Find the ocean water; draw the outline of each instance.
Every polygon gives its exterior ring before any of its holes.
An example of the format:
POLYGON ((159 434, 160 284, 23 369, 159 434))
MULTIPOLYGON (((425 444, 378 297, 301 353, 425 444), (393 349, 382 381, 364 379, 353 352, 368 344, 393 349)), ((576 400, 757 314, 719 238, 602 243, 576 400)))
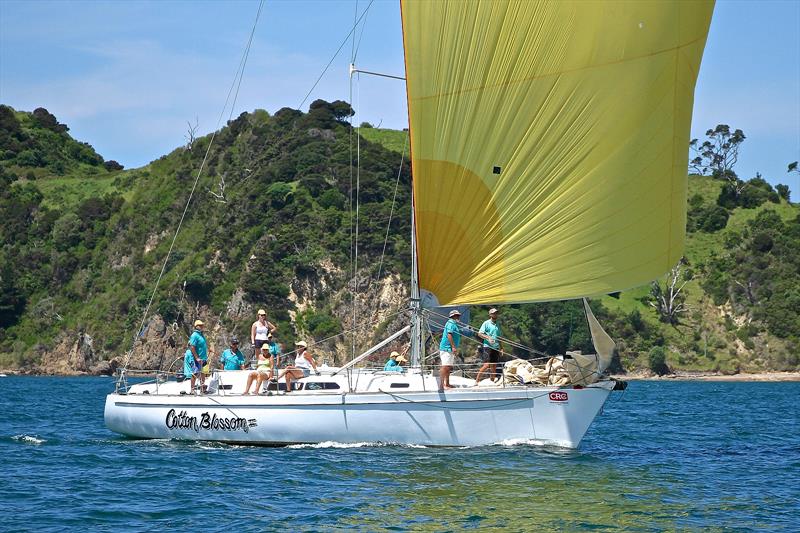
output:
POLYGON ((494 528, 512 531, 601 530, 659 531, 680 529, 800 531, 800 460, 799 383, 632 382, 625 393, 614 393, 577 451, 544 448, 526 443, 460 449, 336 444, 274 448, 128 439, 112 433, 103 426, 104 395, 114 389, 111 378, 66 378, 0 377, 0 531, 126 530, 263 531, 268 530, 451 531, 494 528))

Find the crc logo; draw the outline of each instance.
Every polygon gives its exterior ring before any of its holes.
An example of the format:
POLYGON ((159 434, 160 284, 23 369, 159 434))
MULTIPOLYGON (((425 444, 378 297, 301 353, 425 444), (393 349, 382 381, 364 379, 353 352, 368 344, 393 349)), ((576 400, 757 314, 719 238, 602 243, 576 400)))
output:
POLYGON ((549 397, 550 401, 557 402, 563 402, 568 401, 568 395, 566 392, 558 391, 554 391, 549 393, 549 397))

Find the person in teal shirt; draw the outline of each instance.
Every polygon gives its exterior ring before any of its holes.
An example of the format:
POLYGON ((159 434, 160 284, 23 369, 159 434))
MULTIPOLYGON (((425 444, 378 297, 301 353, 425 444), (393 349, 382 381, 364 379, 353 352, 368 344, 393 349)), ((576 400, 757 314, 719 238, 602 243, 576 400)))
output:
POLYGON ((386 362, 383 371, 403 372, 404 370, 401 364, 407 362, 406 358, 402 355, 395 351, 390 353, 390 359, 386 362))
POLYGON ((441 363, 440 376, 440 385, 442 390, 453 388, 450 384, 449 379, 460 342, 461 335, 458 321, 461 315, 457 309, 452 309, 448 315, 449 319, 444 327, 442 339, 439 346, 441 363))
POLYGON ((223 352, 220 358, 220 364, 222 364, 224 370, 243 370, 246 364, 245 357, 239 349, 239 340, 234 336, 231 341, 231 347, 223 352))
POLYGON ((497 323, 498 310, 492 307, 489 311, 489 319, 484 322, 479 329, 478 336, 483 339, 482 348, 482 354, 483 364, 476 376, 476 384, 479 383, 484 372, 488 371, 490 377, 493 379, 496 373, 496 369, 502 347, 500 341, 501 333, 499 325, 497 323))
POLYGON ((206 363, 208 355, 207 343, 203 333, 204 323, 200 320, 194 321, 194 331, 191 335, 188 342, 188 348, 185 353, 184 362, 184 375, 191 378, 191 392, 194 392, 197 379, 199 376, 200 386, 202 391, 204 383, 203 375, 201 370, 206 363))

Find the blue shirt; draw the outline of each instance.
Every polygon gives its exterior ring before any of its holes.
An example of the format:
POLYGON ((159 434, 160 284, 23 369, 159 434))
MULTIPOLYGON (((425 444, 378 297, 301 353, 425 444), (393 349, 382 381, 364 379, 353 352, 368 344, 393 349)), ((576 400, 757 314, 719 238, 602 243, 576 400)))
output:
POLYGON ((269 348, 269 353, 274 356, 276 356, 280 354, 280 347, 278 343, 273 341, 269 341, 267 344, 269 348))
POLYGON ((449 319, 445 325, 443 332, 443 337, 439 347, 440 351, 452 352, 454 348, 458 348, 460 344, 460 339, 461 335, 459 327, 457 323, 454 319, 449 319), (448 338, 448 332, 452 335, 453 340, 456 347, 452 347, 448 338))
POLYGON ((385 365, 384 367, 384 371, 391 371, 402 372, 403 370, 402 366, 395 360, 393 359, 389 359, 385 365))
POLYGON ((495 339, 493 343, 483 338, 483 346, 485 346, 498 350, 500 349, 500 345, 498 339, 501 335, 500 329, 498 324, 490 319, 485 321, 479 329, 479 333, 485 334, 495 339))
POLYGON ((222 354, 220 358, 220 362, 223 366, 224 370, 239 370, 245 362, 245 358, 241 351, 237 349, 234 353, 231 349, 226 349, 222 354))
MULTIPOLYGON (((189 338, 188 345, 194 346, 199 359, 205 364, 207 357, 207 342, 202 332, 196 329, 189 338)), ((187 356, 191 357, 192 355, 191 349, 187 349, 186 354, 187 356)))

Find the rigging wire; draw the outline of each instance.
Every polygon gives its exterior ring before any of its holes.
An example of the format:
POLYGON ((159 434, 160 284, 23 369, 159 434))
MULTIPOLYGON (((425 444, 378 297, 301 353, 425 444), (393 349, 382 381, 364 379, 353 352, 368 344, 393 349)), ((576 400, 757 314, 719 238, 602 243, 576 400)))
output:
MULTIPOLYGON (((143 314, 141 322, 126 358, 123 369, 127 368, 134 351, 136 341, 143 333, 148 314, 156 293, 164 274, 170 257, 184 221, 206 163, 208 159, 221 122, 229 103, 238 79, 238 84, 240 85, 255 30, 263 8, 264 0, 260 0, 259 6, 247 44, 235 76, 227 95, 225 102, 199 168, 194 182, 166 256, 155 284, 143 314)), ((238 88, 236 94, 238 95, 238 88)))
POLYGON ((384 242, 379 264, 379 266, 375 281, 379 281, 382 269, 382 265, 385 255, 391 223, 393 218, 393 213, 396 203, 396 199, 399 186, 399 182, 402 172, 403 165, 405 161, 405 156, 409 138, 408 133, 406 132, 403 149, 401 153, 401 159, 397 174, 393 196, 384 242))
POLYGON ((356 29, 357 25, 366 14, 375 0, 370 0, 370 2, 357 20, 355 25, 350 30, 324 69, 311 88, 300 103, 298 109, 302 108, 302 107, 326 73, 349 39, 356 29))

